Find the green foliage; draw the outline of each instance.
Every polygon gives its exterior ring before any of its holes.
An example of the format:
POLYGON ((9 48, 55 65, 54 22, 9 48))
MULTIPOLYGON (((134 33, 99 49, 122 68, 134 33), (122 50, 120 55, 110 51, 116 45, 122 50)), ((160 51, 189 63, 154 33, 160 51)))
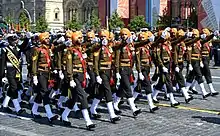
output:
POLYGON ((171 25, 172 18, 169 14, 168 16, 168 11, 166 7, 163 11, 163 15, 161 16, 159 16, 159 18, 156 24, 158 29, 163 29, 171 25))
POLYGON ((35 30, 38 32, 43 32, 47 31, 48 27, 48 24, 44 16, 41 16, 37 19, 36 24, 35 30))
POLYGON ((21 13, 19 17, 19 23, 21 27, 21 28, 25 28, 26 25, 27 27, 30 23, 29 20, 24 11, 22 12, 21 13))
POLYGON ((114 12, 113 13, 109 20, 109 26, 110 30, 112 30, 119 27, 122 28, 124 27, 124 23, 116 11, 114 12))
POLYGON ((142 16, 137 16, 132 19, 129 25, 131 31, 132 30, 133 31, 140 30, 140 29, 145 27, 149 27, 149 25, 147 22, 146 24, 145 17, 141 15, 142 16))
POLYGON ((66 25, 67 28, 73 30, 80 30, 82 27, 82 23, 77 19, 76 14, 74 14, 71 20, 68 21, 66 25))
POLYGON ((99 17, 93 12, 91 16, 90 25, 92 29, 99 29, 101 24, 100 21, 99 17))
POLYGON ((12 17, 10 13, 9 15, 5 17, 5 22, 8 24, 14 23, 14 19, 12 17))

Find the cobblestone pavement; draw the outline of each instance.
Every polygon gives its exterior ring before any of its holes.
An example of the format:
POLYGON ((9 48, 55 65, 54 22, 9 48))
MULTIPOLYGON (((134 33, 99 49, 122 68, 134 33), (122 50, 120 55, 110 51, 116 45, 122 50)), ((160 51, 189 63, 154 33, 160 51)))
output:
MULTIPOLYGON (((71 135, 78 136, 103 136, 118 135, 125 136, 129 135, 134 136, 138 135, 145 136, 220 136, 220 117, 218 114, 220 111, 220 95, 215 97, 211 97, 211 96, 204 100, 200 94, 194 95, 195 99, 188 104, 185 105, 184 98, 177 94, 176 97, 181 104, 179 107, 175 108, 170 107, 169 101, 161 100, 159 106, 160 110, 153 114, 149 112, 149 108, 147 104, 147 100, 144 98, 136 102, 138 107, 142 109, 142 114, 136 118, 133 117, 128 105, 127 106, 126 101, 121 107, 123 113, 121 116, 122 120, 116 124, 111 124, 108 119, 109 119, 108 112, 106 107, 103 103, 99 107, 99 111, 104 116, 99 120, 93 120, 97 124, 97 128, 93 131, 86 130, 84 119, 80 118, 81 119, 74 118, 75 114, 71 112, 70 119, 72 123, 72 127, 64 127, 60 121, 56 121, 53 125, 48 124, 46 118, 39 120, 32 120, 31 116, 29 115, 24 118, 19 118, 14 115, 10 115, 0 112, 0 136, 22 136, 20 135, 29 136, 59 136, 63 135, 67 136, 71 135)), ((217 68, 213 67, 212 69, 213 83, 217 91, 220 91, 220 73, 217 68)), ((28 113, 30 113, 30 109, 26 108, 28 113)), ((45 117, 44 111, 42 113, 45 117)), ((162 100, 163 96, 160 97, 162 100)))

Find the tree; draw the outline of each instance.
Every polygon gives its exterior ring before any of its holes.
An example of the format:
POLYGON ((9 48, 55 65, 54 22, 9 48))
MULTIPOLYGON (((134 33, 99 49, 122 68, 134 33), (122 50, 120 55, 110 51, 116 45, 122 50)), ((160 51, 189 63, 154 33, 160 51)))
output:
POLYGON ((92 29, 96 29, 96 30, 100 28, 101 25, 99 17, 93 12, 95 11, 93 11, 91 16, 90 25, 92 29))
POLYGON ((157 22, 157 26, 159 29, 163 29, 171 25, 172 17, 168 14, 168 10, 166 7, 163 11, 163 15, 161 16, 159 16, 159 18, 157 22))
POLYGON ((22 12, 21 13, 19 17, 19 23, 22 29, 23 28, 27 28, 28 29, 29 28, 29 24, 30 24, 29 20, 24 11, 22 12))
POLYGON ((121 28, 124 27, 124 23, 117 12, 116 11, 114 12, 113 13, 109 20, 109 26, 110 30, 112 30, 119 27, 121 28))
POLYGON ((10 14, 9 15, 5 17, 5 22, 8 24, 14 23, 14 21, 10 14))
POLYGON ((142 16, 137 16, 132 19, 129 25, 130 29, 130 30, 134 31, 139 30, 144 27, 149 27, 149 25, 147 22, 146 24, 145 17, 141 15, 142 16))
POLYGON ((48 27, 48 24, 44 16, 41 16, 37 19, 36 24, 35 30, 38 32, 43 32, 47 31, 48 27))
POLYGON ((72 19, 68 21, 66 25, 68 29, 76 30, 80 30, 82 28, 82 24, 77 18, 75 13, 72 17, 72 19))

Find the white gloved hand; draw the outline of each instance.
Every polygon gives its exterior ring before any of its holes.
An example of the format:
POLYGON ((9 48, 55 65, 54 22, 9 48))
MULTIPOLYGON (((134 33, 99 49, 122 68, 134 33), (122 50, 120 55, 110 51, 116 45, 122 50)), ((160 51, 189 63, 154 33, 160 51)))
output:
POLYGON ((120 84, 120 80, 118 80, 116 84, 116 88, 118 91, 120 84))
POLYGON ((108 40, 107 39, 103 39, 102 41, 102 45, 107 46, 108 44, 108 40))
POLYGON ((193 69, 192 65, 190 63, 189 65, 189 71, 192 71, 193 69))
POLYGON ((128 37, 126 41, 128 45, 129 44, 133 42, 133 41, 132 37, 128 37))
POLYGON ((95 37, 92 41, 92 45, 93 43, 97 43, 101 40, 97 37, 95 37))
POLYGON ((3 79, 2 77, 2 81, 4 84, 8 84, 8 80, 5 76, 3 79))
POLYGON ((97 75, 96 80, 99 84, 102 84, 102 80, 100 76, 98 76, 97 75))
POLYGON ((117 80, 120 80, 121 78, 120 74, 118 73, 116 73, 116 76, 117 80))
POLYGON ((190 37, 188 38, 192 37, 193 33, 191 32, 187 32, 187 37, 190 37))
POLYGON ((62 71, 60 69, 59 73, 59 77, 62 81, 64 79, 64 75, 62 71))
POLYGON ((57 70, 54 70, 53 73, 56 74, 58 73, 57 70))
POLYGON ((145 78, 143 74, 142 73, 141 71, 139 74, 139 79, 143 81, 145 78))
POLYGON ((203 62, 201 60, 200 65, 200 67, 203 68, 204 66, 203 62))
POLYGON ((219 36, 219 30, 216 30, 214 33, 215 36, 219 36))
POLYGON ((165 31, 163 31, 161 36, 164 40, 166 38, 167 32, 165 31))
POLYGON ((64 43, 68 48, 72 43, 72 42, 73 41, 69 40, 64 43))
POLYGON ((85 60, 87 57, 88 57, 86 53, 83 53, 82 56, 85 60))
POLYGON ((37 76, 33 76, 33 82, 36 87, 38 83, 38 81, 37 76))
POLYGON ((87 71, 86 73, 86 79, 90 79, 90 77, 87 71))
POLYGON ((162 68, 164 73, 168 73, 168 69, 165 67, 162 68))
POLYGON ((74 80, 71 80, 70 83, 70 87, 74 88, 75 86, 76 88, 76 84, 74 80))
POLYGON ((206 38, 206 34, 202 34, 200 37, 202 38, 200 39, 205 39, 206 38))
POLYGON ((30 32, 26 32, 26 37, 29 39, 34 35, 30 32))
POLYGON ((154 42, 155 38, 155 36, 153 34, 150 38, 149 36, 149 40, 150 42, 154 42))
POLYGON ((65 42, 65 38, 63 36, 61 37, 57 40, 57 43, 61 43, 65 42))
POLYGON ((164 31, 170 32, 171 28, 169 27, 167 27, 164 31))
POLYGON ((177 68, 176 66, 175 71, 179 73, 180 70, 178 66, 177 68))

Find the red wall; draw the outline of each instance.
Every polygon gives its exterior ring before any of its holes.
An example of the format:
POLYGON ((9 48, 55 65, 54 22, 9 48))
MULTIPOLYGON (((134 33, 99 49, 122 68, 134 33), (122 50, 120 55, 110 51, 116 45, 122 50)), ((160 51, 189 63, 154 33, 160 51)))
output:
POLYGON ((98 10, 99 14, 99 17, 101 21, 101 25, 104 26, 105 26, 106 22, 105 23, 106 18, 105 20, 106 16, 106 0, 98 0, 98 8, 99 12, 98 10))
POLYGON ((137 9, 138 9, 137 13, 138 15, 142 15, 146 17, 146 0, 137 0, 137 9))

